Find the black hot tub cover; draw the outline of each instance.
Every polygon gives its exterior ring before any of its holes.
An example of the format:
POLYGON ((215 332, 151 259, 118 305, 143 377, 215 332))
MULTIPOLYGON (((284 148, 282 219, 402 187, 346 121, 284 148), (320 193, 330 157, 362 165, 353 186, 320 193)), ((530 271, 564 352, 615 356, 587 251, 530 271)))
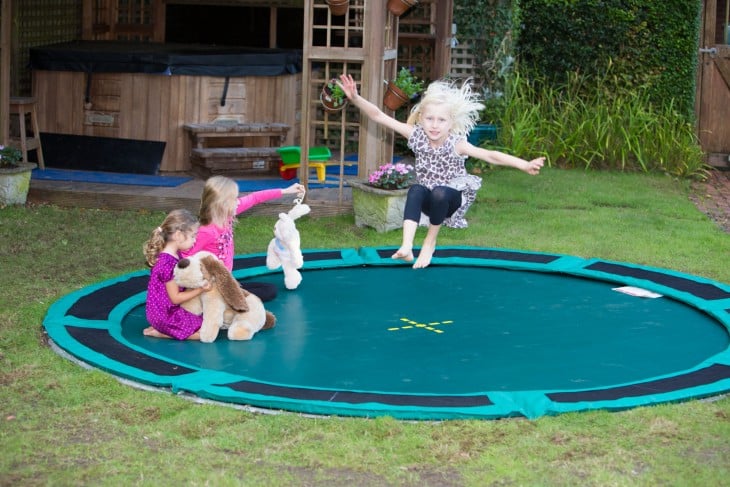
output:
POLYGON ((232 76, 274 76, 302 72, 302 50, 284 49, 266 49, 186 44, 171 44, 106 41, 75 41, 66 43, 38 47, 30 49, 30 68, 36 70, 63 71, 78 71, 91 73, 110 72, 159 74, 170 75, 232 76))

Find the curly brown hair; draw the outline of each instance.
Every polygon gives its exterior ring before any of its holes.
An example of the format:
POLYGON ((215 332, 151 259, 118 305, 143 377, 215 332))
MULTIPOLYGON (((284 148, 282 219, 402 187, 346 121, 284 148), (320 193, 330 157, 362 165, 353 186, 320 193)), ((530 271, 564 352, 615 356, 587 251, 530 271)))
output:
POLYGON ((185 209, 178 209, 170 212, 166 217, 162 224, 152 231, 149 238, 144 244, 143 249, 147 264, 151 267, 155 265, 158 259, 159 255, 175 233, 179 231, 186 234, 197 229, 199 225, 197 218, 189 211, 185 209))

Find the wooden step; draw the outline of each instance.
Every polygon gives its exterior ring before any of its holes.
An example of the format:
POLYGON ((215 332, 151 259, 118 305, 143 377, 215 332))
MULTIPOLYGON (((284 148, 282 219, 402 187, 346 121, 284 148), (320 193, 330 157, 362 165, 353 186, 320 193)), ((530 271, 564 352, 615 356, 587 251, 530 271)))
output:
POLYGON ((272 123, 259 123, 254 122, 250 123, 189 123, 184 125, 185 130, 193 134, 204 133, 227 133, 280 134, 286 135, 290 128, 288 124, 271 122, 272 123))
POLYGON ((205 177, 216 174, 244 174, 248 172, 272 172, 274 168, 278 168, 279 155, 275 147, 222 147, 220 148, 194 148, 191 152, 191 162, 194 170, 200 175, 205 177))

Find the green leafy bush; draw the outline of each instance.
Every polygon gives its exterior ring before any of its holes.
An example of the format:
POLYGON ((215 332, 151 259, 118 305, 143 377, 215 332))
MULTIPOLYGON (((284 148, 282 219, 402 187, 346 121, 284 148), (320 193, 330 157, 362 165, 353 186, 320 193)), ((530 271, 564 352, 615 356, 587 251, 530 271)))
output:
MULTIPOLYGON (((700 0, 519 0, 520 23, 517 50, 520 67, 526 76, 550 83, 564 83, 572 72, 602 79, 608 71, 616 73, 624 88, 646 87, 646 95, 651 103, 658 106, 669 104, 672 109, 690 121, 694 116, 695 75, 699 29, 700 0)), ((596 84, 585 84, 588 92, 596 84)))
POLYGON ((531 81, 516 73, 510 83, 508 99, 499 134, 499 142, 507 151, 529 159, 540 153, 547 156, 549 165, 568 168, 607 169, 626 171, 663 172, 674 176, 702 178, 707 168, 692 124, 686 120, 671 102, 658 107, 650 102, 649 90, 644 86, 631 90, 618 88, 622 81, 616 77, 605 77, 598 80, 586 75, 571 74, 563 84, 548 84, 543 80, 531 81), (587 83, 604 87, 599 90, 585 91, 587 83))

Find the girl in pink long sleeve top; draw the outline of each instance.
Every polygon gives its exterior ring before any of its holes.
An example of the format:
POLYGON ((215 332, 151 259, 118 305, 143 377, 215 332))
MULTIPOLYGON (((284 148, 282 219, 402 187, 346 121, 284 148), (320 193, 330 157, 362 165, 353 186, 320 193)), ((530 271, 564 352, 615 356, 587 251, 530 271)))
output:
MULTIPOLYGON (((201 204, 199 217, 201 226, 198 231, 194 246, 181 254, 184 258, 203 250, 211 252, 223 262, 227 269, 232 270, 235 251, 234 234, 233 228, 236 220, 236 216, 256 205, 270 200, 279 198, 286 194, 302 194, 305 190, 303 185, 296 183, 284 189, 274 189, 257 191, 240 197, 238 185, 234 180, 223 176, 213 176, 206 181, 201 199, 201 204)), ((245 286, 247 290, 256 294, 263 300, 268 300, 250 286, 245 286)))

